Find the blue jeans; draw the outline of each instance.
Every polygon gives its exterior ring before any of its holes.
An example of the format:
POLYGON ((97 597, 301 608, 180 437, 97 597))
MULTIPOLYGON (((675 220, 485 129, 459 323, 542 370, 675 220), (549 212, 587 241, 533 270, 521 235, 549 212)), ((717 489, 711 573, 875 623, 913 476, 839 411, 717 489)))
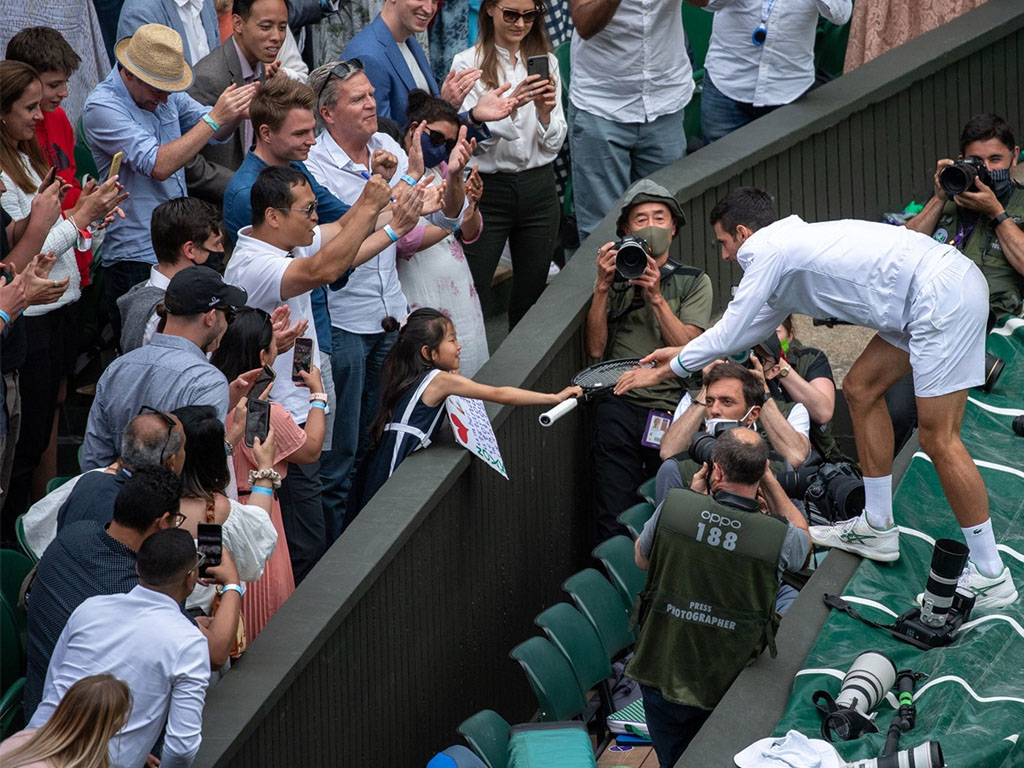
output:
POLYGON ((646 123, 621 123, 577 109, 570 101, 568 119, 574 201, 579 236, 581 244, 611 209, 630 184, 683 157, 686 153, 686 138, 683 126, 683 109, 646 123))
POLYGON ((660 768, 673 768, 678 760, 713 711, 668 701, 662 695, 659 689, 641 684, 641 689, 645 718, 650 734, 653 747, 659 760, 660 768))
POLYGON ((331 449, 321 454, 321 469, 323 510, 329 543, 337 539, 345 526, 348 500, 360 459, 367 451, 370 425, 378 412, 380 375, 384 360, 397 338, 397 333, 356 334, 332 326, 332 369, 336 401, 331 449))
POLYGON ((705 72, 701 97, 701 122, 703 137, 707 145, 757 118, 767 114, 777 108, 777 106, 768 106, 756 107, 752 104, 736 101, 722 93, 714 84, 709 75, 705 72))

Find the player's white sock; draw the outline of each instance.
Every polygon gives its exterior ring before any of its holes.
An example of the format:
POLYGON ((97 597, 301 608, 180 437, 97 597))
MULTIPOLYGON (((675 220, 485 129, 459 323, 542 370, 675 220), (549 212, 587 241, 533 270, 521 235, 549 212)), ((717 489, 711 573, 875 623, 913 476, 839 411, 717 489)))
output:
POLYGON ((987 519, 983 524, 961 528, 970 551, 970 558, 975 564, 980 572, 985 576, 994 577, 1001 573, 1004 565, 996 547, 991 519, 987 519))
POLYGON ((892 502, 892 474, 881 477, 863 477, 865 492, 865 510, 868 524, 874 528, 880 530, 888 528, 894 524, 892 502))

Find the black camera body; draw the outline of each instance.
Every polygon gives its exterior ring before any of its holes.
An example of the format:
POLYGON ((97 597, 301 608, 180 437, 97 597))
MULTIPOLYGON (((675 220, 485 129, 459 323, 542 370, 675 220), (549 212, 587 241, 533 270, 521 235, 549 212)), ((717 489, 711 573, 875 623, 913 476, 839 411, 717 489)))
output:
POLYGON ((900 615, 895 621, 894 632, 907 637, 928 648, 934 648, 949 645, 957 639, 960 628, 969 618, 975 602, 975 597, 956 590, 945 622, 940 626, 932 626, 921 620, 921 608, 914 608, 900 615))
POLYGON ((976 179, 987 185, 991 186, 991 179, 983 159, 976 156, 969 156, 942 169, 939 175, 939 183, 944 192, 951 197, 967 191, 977 191, 976 179))
POLYGON ((717 424, 713 433, 706 431, 698 431, 692 435, 688 453, 689 457, 698 464, 712 464, 711 456, 717 437, 728 430, 738 428, 742 425, 737 421, 717 424))
POLYGON ((821 465, 808 486, 804 496, 805 507, 812 524, 828 525, 857 516, 864 507, 865 501, 864 482, 847 463, 826 463, 821 465))
POLYGON ((648 257, 652 255, 650 246, 645 239, 631 236, 626 236, 613 246, 617 252, 615 264, 618 275, 625 280, 637 279, 643 275, 646 270, 648 257))

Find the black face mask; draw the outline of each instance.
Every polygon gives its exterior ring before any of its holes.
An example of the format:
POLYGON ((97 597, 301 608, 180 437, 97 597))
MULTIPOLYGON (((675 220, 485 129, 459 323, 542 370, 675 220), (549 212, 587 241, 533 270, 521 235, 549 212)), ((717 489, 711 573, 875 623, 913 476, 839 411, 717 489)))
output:
POLYGON ((207 251, 207 259, 203 266, 206 266, 223 275, 225 252, 223 251, 207 251))
POLYGON ((997 198, 1002 202, 1012 193, 1014 185, 1010 168, 993 171, 989 171, 989 175, 992 189, 997 198))

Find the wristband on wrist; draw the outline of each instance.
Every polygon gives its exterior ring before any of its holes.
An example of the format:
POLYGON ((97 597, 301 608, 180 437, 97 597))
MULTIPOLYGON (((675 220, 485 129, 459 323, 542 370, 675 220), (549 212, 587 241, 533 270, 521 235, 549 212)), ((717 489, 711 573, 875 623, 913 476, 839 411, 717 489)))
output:
POLYGON ((202 116, 202 120, 212 129, 214 133, 218 133, 220 130, 220 125, 212 118, 207 114, 202 116))
POLYGON ((324 392, 315 392, 310 394, 310 402, 318 401, 325 403, 327 402, 327 394, 324 392))
POLYGON ((400 181, 404 182, 410 186, 417 186, 418 181, 414 179, 407 173, 400 176, 400 181))
POLYGON ((273 495, 273 490, 270 488, 259 486, 252 486, 250 492, 254 494, 260 494, 272 497, 273 495))
POLYGON ((233 591, 237 593, 240 597, 244 596, 245 589, 242 585, 233 583, 232 583, 219 586, 217 592, 222 595, 226 592, 233 591))
POLYGON ((1007 212, 1005 210, 993 218, 993 223, 994 227, 998 227, 1002 222, 1010 218, 1007 212))
POLYGON ((483 124, 477 119, 474 114, 473 108, 467 111, 467 115, 471 123, 478 126, 483 124))
POLYGON ((319 401, 313 401, 309 404, 311 409, 316 408, 323 409, 326 413, 327 406, 325 402, 319 401))
POLYGON ((383 230, 389 238, 393 243, 398 241, 399 237, 391 226, 390 224, 383 226, 383 230))
POLYGON ((6 311, 0 309, 0 318, 4 319, 5 324, 9 324, 13 321, 6 311))

